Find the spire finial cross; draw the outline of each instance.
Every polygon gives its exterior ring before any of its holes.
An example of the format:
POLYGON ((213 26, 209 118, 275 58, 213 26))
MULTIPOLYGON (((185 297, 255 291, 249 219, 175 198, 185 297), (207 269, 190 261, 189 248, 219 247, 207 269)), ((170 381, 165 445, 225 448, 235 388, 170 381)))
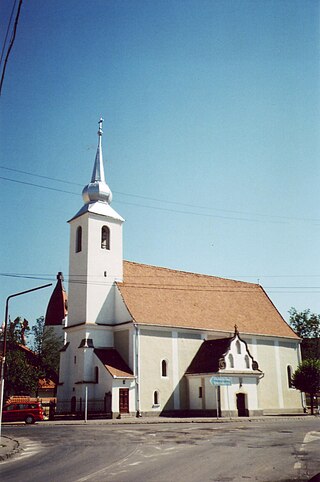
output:
POLYGON ((98 135, 101 136, 102 136, 103 132, 103 128, 102 130, 104 120, 101 116, 100 119, 98 123, 99 125, 98 135))

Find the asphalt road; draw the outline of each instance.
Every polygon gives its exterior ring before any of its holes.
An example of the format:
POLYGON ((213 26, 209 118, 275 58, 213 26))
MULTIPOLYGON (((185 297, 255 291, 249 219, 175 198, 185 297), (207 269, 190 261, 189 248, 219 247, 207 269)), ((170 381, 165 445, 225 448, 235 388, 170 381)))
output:
POLYGON ((39 423, 33 426, 21 425, 8 425, 3 428, 3 434, 19 440, 22 450, 15 457, 0 465, 2 482, 86 482, 139 482, 143 481, 158 482, 192 482, 199 481, 232 482, 252 481, 267 482, 279 482, 308 481, 320 472, 320 419, 311 418, 297 419, 283 419, 252 421, 246 420, 224 423, 197 423, 131 424, 111 424, 90 422, 85 425, 39 423))

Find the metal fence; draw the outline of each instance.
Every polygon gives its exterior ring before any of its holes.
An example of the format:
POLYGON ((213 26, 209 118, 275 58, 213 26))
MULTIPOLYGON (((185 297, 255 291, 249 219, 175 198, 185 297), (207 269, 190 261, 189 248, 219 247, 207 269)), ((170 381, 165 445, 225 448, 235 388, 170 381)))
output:
MULTIPOLYGON (((84 414, 85 410, 85 399, 80 398, 76 400, 74 396, 71 400, 62 400, 58 399, 55 409, 55 414, 67 414, 80 415, 84 414)), ((107 398, 100 400, 95 399, 93 400, 87 400, 87 414, 104 414, 105 416, 110 415, 111 417, 111 408, 109 400, 107 398)))

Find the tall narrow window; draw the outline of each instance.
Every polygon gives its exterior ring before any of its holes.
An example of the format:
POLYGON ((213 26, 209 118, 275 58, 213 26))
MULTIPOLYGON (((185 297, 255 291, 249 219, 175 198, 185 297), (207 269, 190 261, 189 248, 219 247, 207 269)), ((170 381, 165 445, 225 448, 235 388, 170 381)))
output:
POLYGON ((239 340, 237 340, 236 345, 237 354, 241 354, 241 345, 239 340))
POLYGON ((153 404, 155 405, 159 405, 159 393, 158 391, 154 391, 153 396, 153 404))
POLYGON ((95 367, 95 383, 99 383, 99 368, 97 367, 95 367))
POLYGON ((101 248, 103 249, 110 250, 110 230, 108 226, 103 226, 101 232, 101 248))
POLYGON ((76 253, 81 252, 82 248, 82 230, 81 226, 79 226, 76 231, 76 253))
POLYGON ((289 364, 287 367, 287 376, 288 386, 289 388, 293 388, 292 377, 293 373, 292 375, 292 368, 289 364))
POLYGON ((161 373, 162 377, 167 377, 167 362, 166 360, 162 360, 161 365, 161 373))
POLYGON ((203 392, 202 387, 199 387, 199 398, 202 398, 203 396, 203 392))
POLYGON ((247 355, 245 355, 245 364, 247 369, 251 368, 250 367, 250 363, 249 356, 247 355))
POLYGON ((232 354, 230 353, 228 357, 229 362, 230 366, 230 368, 234 368, 234 359, 232 354))

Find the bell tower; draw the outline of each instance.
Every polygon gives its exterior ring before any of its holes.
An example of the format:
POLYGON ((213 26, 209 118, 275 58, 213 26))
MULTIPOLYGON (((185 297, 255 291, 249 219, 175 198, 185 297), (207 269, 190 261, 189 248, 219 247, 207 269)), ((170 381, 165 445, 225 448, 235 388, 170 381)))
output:
POLYGON ((70 226, 69 279, 68 297, 69 301, 68 326, 83 324, 109 324, 114 322, 114 281, 122 281, 123 273, 122 228, 124 220, 110 205, 112 200, 112 193, 105 179, 102 150, 103 120, 102 117, 99 122, 97 150, 91 180, 84 188, 82 193, 84 205, 69 222, 70 226))

